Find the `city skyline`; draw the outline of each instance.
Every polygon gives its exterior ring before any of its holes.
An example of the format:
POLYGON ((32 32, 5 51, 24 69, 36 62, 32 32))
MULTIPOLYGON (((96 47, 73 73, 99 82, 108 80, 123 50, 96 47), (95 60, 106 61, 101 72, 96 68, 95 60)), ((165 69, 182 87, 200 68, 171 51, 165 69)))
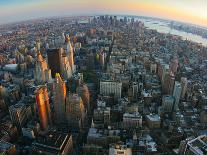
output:
POLYGON ((172 1, 158 0, 146 0, 148 1, 140 0, 130 0, 126 1, 122 0, 116 0, 112 1, 108 0, 103 1, 87 0, 51 0, 29 0, 31 1, 23 0, 0 0, 0 14, 1 24, 26 20, 41 18, 59 16, 82 15, 107 14, 111 14, 124 15, 122 14, 131 15, 135 15, 155 17, 166 19, 174 20, 198 25, 207 27, 207 14, 205 10, 207 5, 207 1, 201 0, 197 1, 193 0, 181 0, 183 1, 176 0, 172 1))

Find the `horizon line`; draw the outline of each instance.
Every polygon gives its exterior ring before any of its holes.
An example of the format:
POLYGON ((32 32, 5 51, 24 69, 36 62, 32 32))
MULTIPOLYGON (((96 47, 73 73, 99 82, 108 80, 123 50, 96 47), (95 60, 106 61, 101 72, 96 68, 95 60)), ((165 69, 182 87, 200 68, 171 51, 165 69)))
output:
POLYGON ((8 25, 13 24, 17 24, 22 22, 26 22, 38 20, 42 20, 56 18, 73 17, 79 17, 83 16, 81 17, 94 16, 106 16, 104 15, 113 16, 119 16, 134 17, 151 18, 159 20, 167 21, 171 21, 183 24, 186 24, 192 26, 203 28, 207 30, 207 26, 197 24, 189 22, 177 20, 175 20, 167 18, 163 18, 155 16, 143 15, 127 14, 121 14, 117 13, 113 14, 99 13, 94 14, 88 13, 86 14, 73 14, 59 15, 43 17, 33 17, 30 19, 26 19, 15 21, 6 22, 0 23, 0 26, 8 25))

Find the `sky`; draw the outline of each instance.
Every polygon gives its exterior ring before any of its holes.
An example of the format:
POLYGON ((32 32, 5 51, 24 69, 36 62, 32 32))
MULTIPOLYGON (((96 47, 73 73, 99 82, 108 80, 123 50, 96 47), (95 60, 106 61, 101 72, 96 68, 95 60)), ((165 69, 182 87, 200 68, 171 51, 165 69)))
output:
POLYGON ((48 17, 60 16, 75 15, 84 15, 105 14, 136 15, 156 17, 180 21, 199 25, 207 27, 207 0, 0 0, 0 24, 4 23, 13 22, 24 20, 48 17))

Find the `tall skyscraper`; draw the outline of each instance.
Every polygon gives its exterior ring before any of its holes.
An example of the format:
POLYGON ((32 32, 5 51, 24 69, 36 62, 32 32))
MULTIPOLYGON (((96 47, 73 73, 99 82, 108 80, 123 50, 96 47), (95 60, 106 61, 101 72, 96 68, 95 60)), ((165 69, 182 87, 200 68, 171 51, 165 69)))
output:
POLYGON ((174 110, 178 110, 179 109, 178 105, 180 100, 182 88, 180 83, 176 81, 174 86, 173 95, 174 99, 175 97, 175 101, 174 110))
POLYGON ((38 111, 40 121, 40 125, 42 130, 46 130, 48 129, 50 124, 51 124, 51 112, 50 107, 48 94, 47 87, 45 86, 41 86, 36 90, 35 94, 36 92, 36 100, 38 111))
POLYGON ((66 35, 65 39, 67 46, 66 53, 68 56, 69 62, 72 72, 73 74, 75 70, 74 62, 74 58, 73 54, 74 50, 71 44, 69 35, 66 35))
POLYGON ((174 75, 177 71, 179 63, 178 58, 173 58, 170 63, 170 70, 174 75))
POLYGON ((47 62, 46 61, 42 56, 40 52, 38 52, 37 57, 37 59, 35 63, 35 67, 34 74, 35 80, 39 83, 43 83, 47 81, 51 80, 51 70, 49 69, 48 68, 47 62))
POLYGON ((62 71, 62 58, 63 48, 59 48, 61 49, 50 49, 47 51, 48 63, 49 67, 51 70, 52 77, 55 78, 56 73, 60 73, 61 75, 62 71))
POLYGON ((55 123, 60 123, 64 121, 65 117, 66 95, 66 85, 65 83, 61 78, 59 73, 56 73, 56 75, 54 83, 54 103, 55 119, 55 123))
POLYGON ((187 78, 183 77, 181 77, 181 86, 182 88, 181 97, 184 98, 187 90, 187 86, 188 82, 187 78))
POLYGON ((65 52, 64 52, 62 56, 62 76, 64 79, 68 79, 72 77, 72 72, 68 58, 65 52))
POLYGON ((172 74, 168 72, 167 72, 164 78, 164 84, 163 82, 162 88, 163 94, 170 95, 173 93, 175 79, 174 74, 172 74))

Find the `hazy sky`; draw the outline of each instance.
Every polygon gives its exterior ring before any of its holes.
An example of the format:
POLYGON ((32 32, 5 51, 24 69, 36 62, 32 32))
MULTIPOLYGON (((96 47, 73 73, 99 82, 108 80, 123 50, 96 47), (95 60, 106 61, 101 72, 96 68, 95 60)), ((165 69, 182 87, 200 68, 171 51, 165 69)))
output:
POLYGON ((207 27, 207 0, 0 0, 0 23, 4 23, 22 20, 43 17, 57 16, 66 15, 76 15, 99 14, 119 14, 140 15, 151 16, 170 19, 192 23, 200 25, 207 27))

